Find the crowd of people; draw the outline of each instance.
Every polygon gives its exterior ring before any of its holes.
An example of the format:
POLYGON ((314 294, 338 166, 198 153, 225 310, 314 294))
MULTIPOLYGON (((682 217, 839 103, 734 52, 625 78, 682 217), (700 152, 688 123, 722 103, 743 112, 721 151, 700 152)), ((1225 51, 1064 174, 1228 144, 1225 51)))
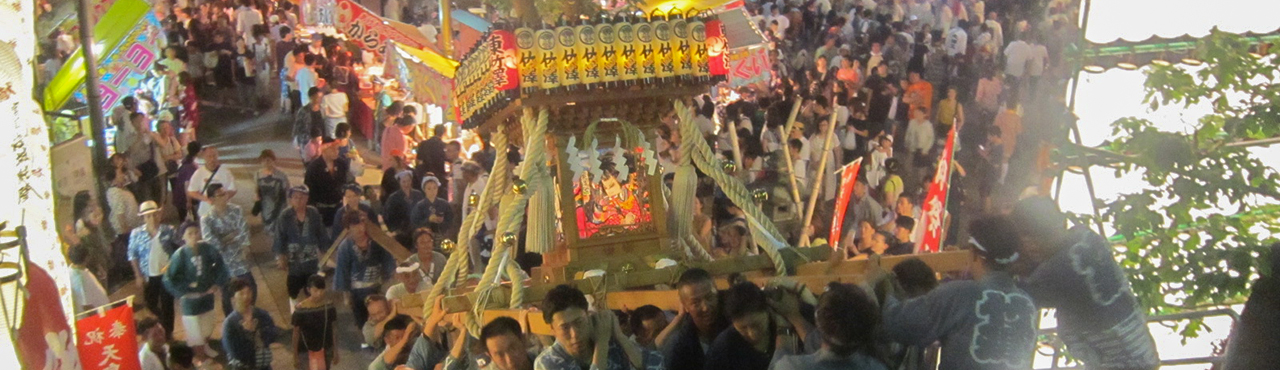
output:
MULTIPOLYGON (((238 369, 270 369, 272 343, 285 341, 299 368, 446 369, 622 369, 911 368, 935 358, 948 369, 1027 368, 1035 338, 1036 307, 1055 307, 1073 356, 1103 368, 1154 368, 1155 352, 1132 293, 1101 239, 1085 229, 1068 229, 1055 206, 1034 194, 1014 207, 1024 189, 1040 180, 1009 165, 1012 159, 1039 157, 1044 140, 1022 124, 1024 114, 1061 114, 1041 102, 1055 100, 1061 52, 1075 39, 1074 5, 1056 0, 1041 10, 1016 1, 974 0, 748 1, 744 6, 765 36, 774 66, 766 83, 729 89, 727 82, 693 101, 694 123, 679 122, 672 113, 653 129, 663 175, 670 180, 683 154, 681 140, 705 139, 723 159, 738 163, 732 174, 752 188, 793 190, 804 199, 819 191, 817 211, 809 229, 789 228, 788 243, 827 235, 837 194, 837 167, 864 159, 845 220, 840 259, 917 253, 922 237, 921 199, 949 135, 956 136, 947 248, 971 248, 980 263, 978 280, 937 284, 936 275, 916 259, 862 287, 834 284, 819 295, 787 283, 761 288, 741 281, 721 293, 705 270, 687 270, 676 285, 683 306, 678 314, 647 306, 620 313, 592 308, 582 292, 564 285, 549 292, 539 308, 554 337, 528 335, 528 320, 498 319, 469 335, 460 315, 436 308, 428 318, 400 309, 424 305, 419 296, 438 282, 446 261, 442 240, 471 239, 468 272, 480 272, 491 257, 497 214, 475 206, 497 161, 520 161, 521 152, 497 153, 483 133, 460 132, 449 125, 428 126, 427 110, 392 84, 359 75, 379 57, 331 36, 299 33, 299 7, 287 1, 184 1, 156 3, 164 27, 165 53, 141 88, 109 113, 114 137, 105 209, 87 192, 77 195, 66 236, 77 312, 107 304, 107 293, 132 282, 142 296, 148 317, 138 323, 144 369, 208 367, 219 361, 238 369), (202 144, 196 134, 202 117, 214 110, 281 115, 304 167, 301 185, 291 180, 273 150, 261 150, 253 177, 253 204, 235 205, 236 177, 222 164, 217 147, 202 144), (371 364, 344 363, 336 347, 338 307, 348 303, 363 346, 379 354, 371 364), (284 281, 257 282, 250 266, 250 217, 259 218, 284 281), (262 285, 282 285, 290 297, 288 323, 277 323, 255 303, 262 285), (461 221, 476 211, 483 221, 474 235, 460 235, 461 221), (399 260, 381 242, 391 238, 412 253, 399 260), (365 124, 374 128, 363 149, 352 136, 365 124), (681 124, 696 124, 703 138, 680 138, 681 124), (380 182, 359 184, 366 169, 381 169, 380 182), (217 329, 225 357, 208 342, 217 329), (183 345, 169 343, 181 322, 183 345), (1077 279, 1076 292, 1056 283, 1077 279), (1083 256, 1091 269, 1071 268, 1083 256), (793 124, 787 118, 797 103, 800 109, 793 124)), ((758 253, 742 209, 724 196, 709 177, 700 175, 693 231, 708 255, 718 259, 758 253)), ((385 16, 418 24, 425 36, 436 37, 432 5, 383 3, 385 16)), ((75 46, 65 35, 51 36, 44 60, 58 64, 75 46)), ((520 245, 518 261, 526 272, 542 260, 520 245)), ((1054 130, 1051 118, 1039 130, 1054 130)))

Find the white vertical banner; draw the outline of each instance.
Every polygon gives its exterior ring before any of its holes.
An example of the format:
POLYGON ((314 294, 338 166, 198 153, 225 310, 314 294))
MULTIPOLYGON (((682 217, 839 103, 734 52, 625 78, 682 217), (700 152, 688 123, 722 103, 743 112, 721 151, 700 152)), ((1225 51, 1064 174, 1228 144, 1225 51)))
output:
MULTIPOLYGON (((0 117, 6 117, 6 124, 0 125, 0 177, 7 179, 0 182, 0 204, 7 207, 5 212, 0 212, 0 222, 7 222, 10 230, 20 225, 26 225, 31 262, 47 270, 57 284, 66 317, 72 317, 67 265, 62 253, 54 219, 55 199, 51 179, 50 136, 40 108, 32 98, 36 65, 34 58, 38 46, 33 31, 34 0, 0 0, 0 117)), ((0 363, 18 363, 12 346, 0 345, 0 363)), ((5 258, 15 257, 7 254, 5 258)))

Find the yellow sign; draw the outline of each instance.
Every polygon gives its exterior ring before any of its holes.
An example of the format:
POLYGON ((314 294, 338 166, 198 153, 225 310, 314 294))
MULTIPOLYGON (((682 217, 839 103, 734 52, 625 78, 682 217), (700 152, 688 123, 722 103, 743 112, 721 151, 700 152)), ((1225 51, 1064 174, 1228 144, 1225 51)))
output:
POLYGON ((687 23, 691 47, 689 56, 694 69, 693 74, 698 77, 706 77, 710 76, 710 70, 707 41, 706 38, 706 26, 700 19, 694 18, 687 23))
POLYGON ((653 22, 653 47, 655 51, 654 64, 656 69, 655 76, 661 78, 665 78, 672 77, 675 72, 673 49, 671 43, 672 37, 674 36, 671 23, 665 20, 658 20, 653 22))
POLYGON ((528 27, 522 27, 515 30, 515 34, 518 51, 518 70, 521 77, 520 86, 526 89, 539 87, 538 56, 538 50, 536 46, 536 31, 528 27))
POLYGON ((541 29, 535 32, 535 43, 537 48, 538 62, 538 71, 541 75, 539 87, 546 89, 553 89, 560 86, 559 48, 554 29, 541 29))
POLYGON ((562 76, 562 86, 569 86, 576 85, 581 83, 581 76, 579 62, 580 56, 577 49, 577 36, 574 27, 568 26, 563 26, 556 28, 556 39, 559 47, 560 65, 562 76))
POLYGON ((584 84, 593 84, 600 81, 600 72, 598 68, 599 61, 599 57, 597 49, 597 42, 596 27, 592 25, 580 25, 575 28, 577 39, 577 47, 579 58, 579 71, 581 75, 581 82, 584 84))
POLYGON ((644 79, 654 78, 657 72, 656 53, 654 39, 653 24, 649 23, 640 23, 635 25, 635 39, 634 43, 637 54, 637 63, 639 66, 639 72, 638 77, 644 79))
POLYGON ((671 22, 674 36, 672 43, 674 49, 673 54, 675 69, 675 74, 679 76, 691 76, 694 72, 694 68, 691 55, 692 51, 689 25, 687 21, 683 19, 679 19, 671 22))
POLYGON ((617 81, 619 77, 618 62, 618 54, 615 42, 617 37, 614 24, 606 23, 596 26, 597 44, 597 48, 599 55, 598 67, 600 75, 600 81, 607 83, 617 81))
POLYGON ((617 38, 615 42, 616 48, 619 52, 618 65, 620 72, 619 79, 624 81, 637 79, 639 75, 640 56, 637 47, 639 44, 636 39, 635 25, 628 22, 623 22, 616 25, 616 30, 617 38))

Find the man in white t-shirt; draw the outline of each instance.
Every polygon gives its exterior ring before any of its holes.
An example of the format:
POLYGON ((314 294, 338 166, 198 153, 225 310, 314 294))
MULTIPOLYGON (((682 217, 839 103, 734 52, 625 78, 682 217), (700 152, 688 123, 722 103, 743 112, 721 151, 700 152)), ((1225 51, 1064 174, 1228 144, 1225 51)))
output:
POLYGON ((1030 45, 1019 39, 1010 43, 1004 50, 1004 55, 1006 59, 1005 68, 1005 79, 1012 88, 1012 93, 1016 96, 1023 81, 1023 77, 1026 73, 1028 61, 1032 51, 1030 45))
POLYGON ((774 14, 770 21, 774 21, 778 23, 778 33, 779 34, 775 35, 781 39, 785 39, 785 36, 790 25, 790 19, 778 8, 774 9, 774 14))
POLYGON ((253 40, 252 33, 253 27, 263 23, 263 17, 261 13, 252 6, 253 4, 252 0, 241 0, 241 6, 235 10, 235 23, 236 31, 243 36, 244 40, 253 40))
POLYGON ((321 110, 324 117, 326 134, 327 137, 335 137, 335 132, 337 124, 347 121, 347 115, 349 107, 349 100, 346 93, 330 86, 326 86, 326 93, 321 99, 321 110))
MULTIPOLYGON (((210 201, 204 193, 207 185, 216 183, 221 184, 230 197, 234 197, 236 190, 234 176, 229 169, 221 168, 222 164, 216 147, 206 146, 201 152, 201 164, 194 173, 189 181, 186 190, 189 198, 195 200, 206 203, 210 201)), ((198 216, 202 218, 212 209, 209 205, 205 204, 198 208, 198 216)))
POLYGON ((1046 46, 1038 42, 1030 45, 1028 56, 1026 62, 1026 72, 1028 83, 1029 92, 1034 95, 1036 93, 1040 79, 1044 72, 1049 58, 1046 46))
POLYGON ((1003 29, 998 19, 997 13, 993 12, 990 12, 987 17, 984 24, 990 29, 996 50, 1004 46, 1004 38, 1003 29))
POLYGON ((107 294, 95 275, 85 268, 84 264, 89 252, 86 246, 77 245, 71 247, 68 253, 68 261, 71 267, 70 278, 71 288, 73 296, 74 312, 83 312, 109 304, 107 294))
POLYGON ((433 286, 432 282, 420 272, 420 264, 416 262, 401 262, 396 270, 396 278, 399 283, 392 286, 385 293, 387 300, 395 305, 407 295, 431 290, 433 286))
POLYGON ((965 55, 968 43, 968 35, 964 28, 968 26, 966 21, 961 20, 957 22, 956 26, 950 29, 945 38, 945 50, 947 56, 952 58, 965 55))
POLYGON ((165 365, 169 350, 169 346, 166 344, 168 336, 164 327, 154 318, 150 317, 146 317, 138 321, 136 328, 137 334, 143 338, 143 344, 139 350, 138 355, 141 365, 141 370, 164 370, 168 368, 165 365))

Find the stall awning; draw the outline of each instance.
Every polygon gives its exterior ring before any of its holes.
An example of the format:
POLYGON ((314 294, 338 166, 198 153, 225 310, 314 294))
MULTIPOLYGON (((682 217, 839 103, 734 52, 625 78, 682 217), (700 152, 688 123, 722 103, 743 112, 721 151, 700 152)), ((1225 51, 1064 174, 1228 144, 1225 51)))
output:
POLYGON ((429 49, 418 49, 395 41, 394 45, 398 50, 403 52, 440 74, 449 78, 453 78, 456 69, 459 63, 443 56, 429 49))
POLYGON ((428 49, 418 49, 394 41, 391 48, 395 51, 388 54, 388 61, 393 64, 395 77, 405 89, 411 92, 413 101, 440 106, 447 112, 452 112, 453 80, 458 63, 428 49))
POLYGON ((452 19, 481 33, 487 32, 491 26, 489 22, 474 14, 464 10, 458 9, 454 9, 451 13, 452 19))
MULTIPOLYGON (((106 71, 99 76, 104 80, 117 79, 116 84, 106 84, 101 87, 104 109, 111 106, 126 93, 112 88, 123 82, 129 70, 115 70, 114 76, 111 62, 115 59, 117 63, 133 62, 133 66, 117 65, 114 67, 149 70, 156 57, 155 49, 134 51, 132 47, 127 51, 134 53, 120 58, 112 58, 127 45, 136 45, 136 38, 130 36, 148 37, 135 32, 145 22, 149 23, 148 18, 156 24, 145 27, 159 27, 158 22, 150 12, 150 4, 142 0, 117 0, 114 4, 94 27, 95 42, 92 46, 98 59, 99 70, 106 71)), ((78 50, 69 57, 44 91, 43 105, 44 111, 54 111, 62 107, 83 85, 86 73, 84 67, 82 50, 78 50)))
POLYGON ((718 15, 724 26, 725 36, 728 42, 728 49, 734 49, 756 46, 764 43, 765 39, 763 35, 753 23, 751 19, 743 8, 736 8, 724 12, 718 15))
POLYGON ((1210 2, 1191 0, 1093 0, 1088 2, 1088 21, 1084 39, 1093 44, 1107 44, 1119 41, 1137 42, 1154 38, 1174 39, 1185 35, 1194 38, 1204 37, 1213 28, 1236 34, 1269 32, 1277 29, 1276 14, 1280 14, 1280 2, 1251 0, 1221 0, 1210 2), (1134 16, 1140 14, 1140 22, 1134 16))

